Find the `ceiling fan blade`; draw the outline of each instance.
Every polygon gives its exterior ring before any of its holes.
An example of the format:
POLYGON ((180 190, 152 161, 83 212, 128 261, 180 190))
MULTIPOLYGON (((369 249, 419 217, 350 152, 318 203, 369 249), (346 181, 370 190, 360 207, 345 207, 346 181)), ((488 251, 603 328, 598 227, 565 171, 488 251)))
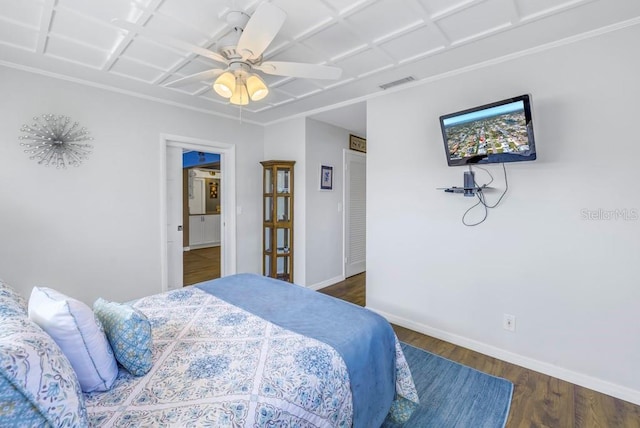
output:
POLYGON ((259 58, 268 46, 273 40, 281 28, 286 18, 286 13, 277 7, 269 3, 264 2, 260 4, 247 23, 240 38, 236 50, 242 55, 243 60, 259 58))
POLYGON ((302 78, 321 79, 329 79, 334 80, 340 78, 342 74, 342 69, 335 67, 304 63, 272 61, 267 61, 257 66, 253 66, 267 74, 302 78))
POLYGON ((212 51, 190 43, 179 40, 145 28, 129 21, 119 19, 115 19, 111 21, 117 26, 128 31, 147 37, 151 39, 171 46, 178 49, 189 51, 194 53, 224 64, 228 64, 228 60, 224 56, 212 51))
POLYGON ((223 73, 226 69, 212 69, 197 73, 175 80, 165 85, 165 86, 170 87, 177 87, 187 85, 187 84, 199 82, 212 79, 223 73))

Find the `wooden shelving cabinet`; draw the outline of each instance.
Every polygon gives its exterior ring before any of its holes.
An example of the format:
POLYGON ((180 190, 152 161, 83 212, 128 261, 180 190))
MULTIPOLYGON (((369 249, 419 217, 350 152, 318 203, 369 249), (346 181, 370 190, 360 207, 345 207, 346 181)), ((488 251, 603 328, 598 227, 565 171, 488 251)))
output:
POLYGON ((263 173, 263 275, 287 281, 293 282, 293 229, 294 215, 293 211, 294 201, 294 161, 270 160, 272 161, 262 161, 263 173))

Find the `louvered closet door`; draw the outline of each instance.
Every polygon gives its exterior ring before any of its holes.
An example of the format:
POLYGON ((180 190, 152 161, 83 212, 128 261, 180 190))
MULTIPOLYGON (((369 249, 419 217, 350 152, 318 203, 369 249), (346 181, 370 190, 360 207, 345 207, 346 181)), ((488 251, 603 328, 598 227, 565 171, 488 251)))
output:
POLYGON ((345 199, 346 203, 345 212, 345 253, 346 257, 345 274, 346 277, 353 276, 366 270, 366 155, 357 152, 347 151, 345 156, 346 170, 346 192, 345 199))

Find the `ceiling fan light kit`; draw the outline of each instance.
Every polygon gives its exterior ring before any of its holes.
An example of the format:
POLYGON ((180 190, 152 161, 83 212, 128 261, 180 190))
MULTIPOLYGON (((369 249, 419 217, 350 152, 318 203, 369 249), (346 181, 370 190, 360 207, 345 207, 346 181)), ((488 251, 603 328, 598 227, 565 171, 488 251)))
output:
POLYGON ((269 91, 263 80, 257 75, 246 71, 247 67, 240 63, 236 63, 229 68, 237 68, 232 71, 227 71, 220 75, 215 81, 213 85, 214 91, 219 95, 230 100, 233 105, 247 105, 250 98, 253 101, 259 101, 268 95, 269 91), (240 66, 233 67, 237 64, 240 66))
POLYGON ((165 86, 174 87, 204 81, 217 77, 212 86, 215 92, 235 105, 247 105, 251 101, 263 100, 269 93, 269 89, 264 81, 257 73, 258 71, 266 74, 299 78, 324 79, 338 79, 341 75, 342 69, 322 65, 282 61, 264 61, 262 55, 280 30, 286 18, 286 13, 271 3, 264 2, 259 5, 251 16, 241 11, 231 11, 226 16, 227 23, 231 29, 231 33, 219 40, 216 44, 218 52, 194 45, 153 32, 135 23, 121 20, 113 20, 115 24, 124 29, 165 43, 179 49, 183 49, 225 65, 227 68, 215 68, 190 75, 170 82, 165 86))
POLYGON ((232 104, 241 106, 249 104, 248 92, 245 84, 241 84, 236 86, 236 88, 233 94, 229 99, 232 104))
POLYGON ((252 101, 258 101, 266 97, 269 92, 268 88, 263 80, 256 74, 252 74, 247 78, 246 82, 246 86, 250 97, 252 101))
POLYGON ((236 78, 233 73, 227 71, 220 75, 215 81, 213 85, 213 88, 218 95, 225 98, 230 98, 234 94, 236 87, 236 78))

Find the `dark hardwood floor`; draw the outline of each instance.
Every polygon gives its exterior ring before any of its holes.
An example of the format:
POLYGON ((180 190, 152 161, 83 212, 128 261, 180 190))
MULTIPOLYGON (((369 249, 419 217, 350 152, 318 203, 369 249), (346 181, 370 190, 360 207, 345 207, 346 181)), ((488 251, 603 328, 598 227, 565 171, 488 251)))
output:
MULTIPOLYGON (((400 340, 433 353, 493 375, 508 379, 514 383, 514 390, 507 428, 534 427, 565 428, 640 428, 640 406, 618 399, 527 369, 424 335, 402 327, 393 325, 394 329, 400 340)), ((364 306, 366 301, 366 274, 360 274, 332 286, 322 289, 321 292, 364 306)))
POLYGON ((193 249, 183 253, 183 285, 186 286, 213 279, 220 277, 220 246, 198 249, 193 249))

